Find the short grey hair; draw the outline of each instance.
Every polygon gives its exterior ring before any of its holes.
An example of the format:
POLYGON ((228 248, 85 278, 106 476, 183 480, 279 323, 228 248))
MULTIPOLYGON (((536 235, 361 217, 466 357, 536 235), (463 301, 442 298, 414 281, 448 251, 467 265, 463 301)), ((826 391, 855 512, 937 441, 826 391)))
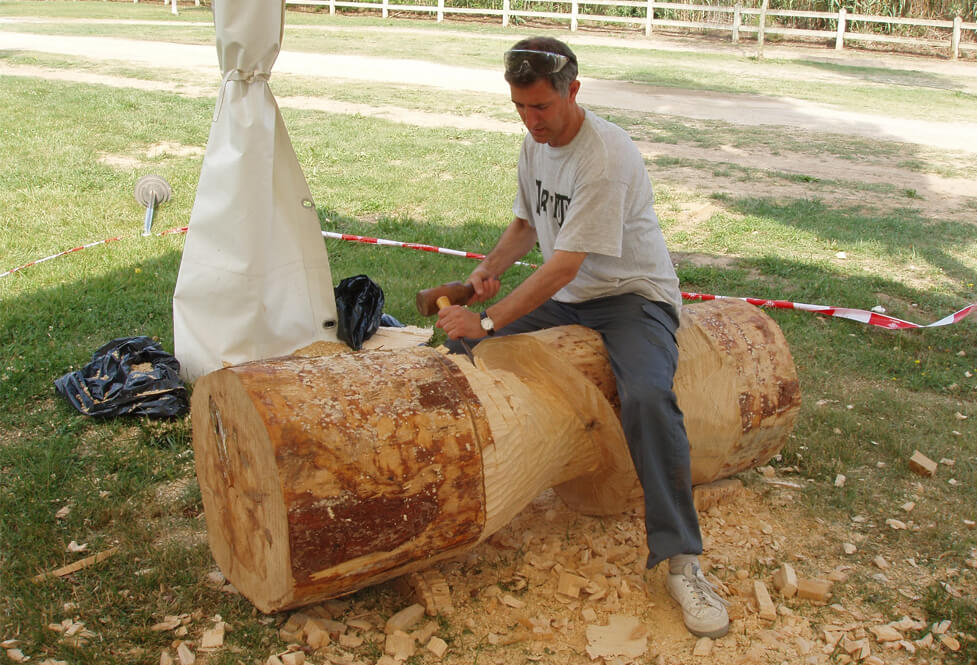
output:
POLYGON ((577 58, 570 48, 562 41, 549 37, 530 37, 517 42, 511 50, 532 50, 548 52, 565 56, 570 60, 559 72, 547 75, 540 75, 529 69, 523 69, 516 73, 505 72, 505 80, 512 85, 518 87, 529 87, 541 78, 547 79, 555 90, 563 97, 568 96, 570 84, 577 78, 578 71, 577 58))

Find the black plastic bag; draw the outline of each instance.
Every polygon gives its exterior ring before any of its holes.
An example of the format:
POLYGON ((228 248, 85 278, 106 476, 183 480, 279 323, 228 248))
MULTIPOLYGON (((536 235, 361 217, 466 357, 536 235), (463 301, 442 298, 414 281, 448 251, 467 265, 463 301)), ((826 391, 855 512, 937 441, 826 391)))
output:
POLYGON ((55 389, 79 411, 86 415, 104 417, 135 415, 154 417, 174 417, 186 413, 189 407, 187 390, 179 376, 180 365, 176 358, 163 350, 159 344, 147 336, 114 339, 94 352, 91 362, 80 370, 70 372, 55 380, 55 389))
POLYGON ((365 274, 343 279, 334 290, 338 320, 337 337, 355 350, 359 350, 365 340, 370 338, 378 329, 382 316, 382 311, 385 301, 382 289, 365 274))

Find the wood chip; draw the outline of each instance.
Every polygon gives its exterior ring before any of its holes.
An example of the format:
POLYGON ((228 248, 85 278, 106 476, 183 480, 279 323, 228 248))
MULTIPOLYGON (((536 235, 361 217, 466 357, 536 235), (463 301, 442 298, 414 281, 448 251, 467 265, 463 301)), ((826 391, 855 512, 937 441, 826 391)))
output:
POLYGON ((114 555, 120 550, 117 546, 77 561, 71 564, 58 568, 54 570, 39 574, 32 578, 32 581, 39 582, 51 577, 62 577, 96 564, 114 555))
POLYGON ((415 649, 414 639, 410 636, 402 631, 398 631, 386 636, 384 651, 398 660, 405 660, 414 655, 415 649))
POLYGON ((937 469, 937 463, 916 449, 908 463, 911 470, 917 474, 929 477, 934 475, 937 469))
POLYGON ((798 579, 798 585, 797 596, 804 599, 813 600, 817 602, 826 602, 830 596, 832 584, 829 580, 817 579, 818 578, 810 579, 798 579))
POLYGON ((515 609, 521 609, 525 607, 525 602, 522 601, 508 594, 506 594, 501 597, 501 602, 506 605, 515 609))
POLYGON ((877 555, 873 560, 873 564, 880 569, 883 570, 890 568, 890 565, 885 558, 881 555, 877 555))
POLYGON ((193 665, 197 659, 195 655, 186 644, 181 642, 177 648, 177 657, 181 665, 193 665))
POLYGON ((890 625, 871 626, 869 630, 875 637, 878 642, 894 642, 903 640, 904 636, 900 632, 890 625))
POLYGON ((938 637, 939 641, 948 649, 955 652, 960 650, 961 646, 959 641, 947 634, 939 634, 938 637))
POLYGON ((905 530, 908 528, 905 523, 899 520, 889 518, 891 519, 886 519, 886 525, 893 529, 898 530, 905 530))
POLYGON ((389 635, 398 631, 407 632, 415 625, 416 625, 425 614, 426 610, 423 605, 415 603, 399 611, 389 618, 386 623, 384 628, 384 632, 389 635))
POLYGON ((758 616, 762 619, 769 621, 775 621, 777 617, 776 607, 772 600, 764 583, 759 580, 754 580, 753 585, 754 595, 756 599, 758 607, 758 616))
POLYGON ((307 645, 313 649, 319 649, 329 644, 330 640, 329 632, 322 627, 318 620, 314 619, 308 622, 304 630, 304 640, 307 645))
POLYGON ((433 654, 439 659, 443 657, 447 650, 448 645, 444 640, 436 636, 432 636, 428 642, 425 648, 433 654))
POLYGON ((693 487, 693 499, 696 510, 701 513, 705 512, 714 507, 733 500, 744 493, 743 484, 741 480, 733 478, 726 478, 709 483, 693 487))
POLYGON ((697 640, 693 649, 693 656, 700 657, 707 657, 712 655, 713 647, 713 640, 707 637, 702 637, 697 640))
POLYGON ((793 567, 788 563, 783 563, 780 569, 775 572, 773 578, 774 587, 779 591, 784 598, 791 598, 795 596, 797 592, 797 585, 798 581, 796 573, 793 567))
POLYGON ((395 585, 406 595, 412 595, 420 604, 424 605, 426 613, 430 616, 452 613, 454 609, 449 586, 443 574, 434 568, 417 573, 411 573, 398 579, 395 585))
POLYGON ((301 651, 289 651, 279 656, 282 663, 282 665, 303 665, 305 662, 305 654, 301 651))
POLYGON ((857 548, 854 544, 845 542, 847 543, 843 543, 843 550, 845 554, 849 555, 853 554, 857 552, 857 548))
POLYGON ((562 571, 559 577, 557 588, 557 592, 570 597, 575 598, 579 597, 581 590, 591 582, 587 578, 576 575, 567 571, 562 571))
POLYGON ((601 658, 609 659, 619 655, 634 659, 641 657, 647 649, 647 635, 636 639, 631 638, 640 625, 640 621, 635 617, 620 615, 610 615, 607 626, 587 625, 586 632, 588 643, 586 650, 591 659, 595 660, 601 658))
POLYGON ((221 621, 216 624, 213 628, 204 631, 200 639, 199 650, 205 650, 216 649, 223 646, 225 634, 225 624, 221 621))

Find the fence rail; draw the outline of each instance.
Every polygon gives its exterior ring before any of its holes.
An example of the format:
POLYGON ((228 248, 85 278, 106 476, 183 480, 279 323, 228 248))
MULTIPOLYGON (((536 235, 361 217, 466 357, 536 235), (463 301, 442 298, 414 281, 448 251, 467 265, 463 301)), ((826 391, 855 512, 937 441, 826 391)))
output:
POLYGON ((533 2, 544 2, 551 7, 566 7, 567 11, 542 11, 512 8, 513 0, 502 0, 502 9, 449 6, 449 0, 437 0, 436 4, 409 4, 395 0, 286 0, 287 5, 328 7, 331 15, 339 8, 379 11, 384 19, 392 12, 433 13, 439 23, 449 14, 500 17, 502 26, 508 26, 513 18, 546 19, 568 23, 570 31, 577 31, 581 20, 590 23, 636 25, 643 28, 648 37, 657 28, 673 28, 729 32, 732 43, 737 43, 743 33, 753 34, 760 45, 768 34, 805 39, 835 39, 834 49, 841 50, 849 42, 872 42, 931 47, 945 49, 949 58, 955 60, 965 51, 977 53, 977 43, 961 39, 965 31, 972 31, 977 38, 977 23, 964 22, 959 15, 952 20, 919 19, 850 14, 843 8, 836 12, 766 9, 766 0, 763 8, 746 8, 738 4, 734 6, 716 6, 642 0, 517 0, 518 6, 531 6, 533 2), (849 28, 852 23, 871 23, 919 27, 944 32, 945 37, 908 37, 853 31, 849 28), (779 26, 770 19, 818 19, 836 27, 832 30, 779 26), (637 11, 635 16, 582 13, 581 6, 586 10, 596 7, 629 8, 637 11), (673 17, 690 12, 700 13, 716 20, 688 20, 673 17))

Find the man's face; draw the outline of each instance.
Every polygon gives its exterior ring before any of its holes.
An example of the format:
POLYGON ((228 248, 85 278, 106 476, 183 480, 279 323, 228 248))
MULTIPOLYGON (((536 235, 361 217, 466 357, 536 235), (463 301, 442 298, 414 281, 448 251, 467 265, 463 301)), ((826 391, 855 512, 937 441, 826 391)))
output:
POLYGON ((529 87, 518 87, 510 84, 511 98, 521 119, 535 141, 539 143, 547 143, 555 147, 566 145, 571 141, 579 127, 579 108, 576 104, 575 97, 580 84, 576 80, 571 83, 567 97, 561 96, 546 79, 539 79, 529 87))

